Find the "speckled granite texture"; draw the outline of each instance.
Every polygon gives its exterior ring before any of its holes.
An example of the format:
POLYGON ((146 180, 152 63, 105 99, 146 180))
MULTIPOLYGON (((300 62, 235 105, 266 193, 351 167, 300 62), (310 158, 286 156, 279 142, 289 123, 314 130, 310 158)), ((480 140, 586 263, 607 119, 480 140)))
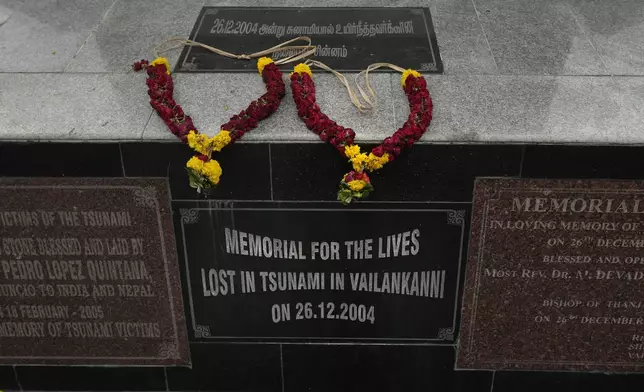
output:
MULTIPOLYGON (((644 144, 642 115, 644 111, 644 3, 632 0, 618 2, 565 0, 556 2, 481 0, 462 0, 332 1, 233 1, 221 0, 153 1, 34 1, 0 0, 0 15, 10 15, 0 29, 0 140, 174 140, 148 106, 143 75, 128 73, 131 62, 152 55, 153 45, 169 37, 188 35, 202 6, 351 6, 430 7, 445 70, 444 75, 426 75, 435 103, 435 120, 421 142, 432 143, 525 143, 644 144)), ((208 74, 193 75, 183 74, 176 76, 177 99, 206 133, 215 133, 220 125, 264 91, 262 81, 254 74, 208 74)), ((318 76, 319 101, 324 110, 341 124, 355 128, 360 142, 377 141, 396 130, 408 113, 397 75, 380 75, 373 80, 381 103, 375 112, 362 114, 352 107, 340 83, 329 75, 318 76)), ((250 142, 314 141, 318 140, 296 117, 291 96, 286 97, 278 113, 244 138, 250 142)), ((176 51, 168 56, 173 64, 180 53, 176 51)))
POLYGON ((640 254, 642 223, 640 202, 644 191, 644 183, 639 181, 496 179, 478 178, 474 190, 472 227, 465 281, 457 368, 474 369, 506 369, 629 372, 641 372, 644 335, 640 334, 644 319, 641 303, 642 272, 640 254))
POLYGON ((166 179, 69 179, 7 178, 0 178, 0 196, 3 201, 0 229, 3 247, 2 262, 2 292, 0 303, 2 321, 15 321, 15 327, 2 322, 2 364, 146 366, 175 365, 190 366, 190 359, 168 186, 166 179), (13 319, 8 309, 13 306, 20 311, 13 319), (11 287, 25 287, 17 295, 12 293, 11 287))

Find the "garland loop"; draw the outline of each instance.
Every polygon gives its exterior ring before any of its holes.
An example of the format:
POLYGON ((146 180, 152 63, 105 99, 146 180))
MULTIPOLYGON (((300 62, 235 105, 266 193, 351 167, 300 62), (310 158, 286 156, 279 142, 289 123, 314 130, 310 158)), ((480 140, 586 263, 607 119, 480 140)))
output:
POLYGON ((197 153, 186 164, 191 187, 196 188, 199 193, 215 186, 219 183, 222 172, 221 166, 212 156, 214 152, 218 152, 228 145, 233 143, 258 125, 259 122, 272 114, 278 109, 282 99, 285 95, 285 85, 283 81, 281 72, 271 58, 263 57, 258 59, 257 68, 267 88, 267 92, 238 114, 233 116, 229 121, 221 126, 220 132, 213 136, 209 137, 199 132, 193 123, 192 118, 184 113, 180 105, 176 103, 173 97, 174 82, 170 73, 170 68, 167 58, 159 57, 152 61, 142 60, 134 64, 133 68, 136 72, 145 69, 148 75, 146 82, 151 105, 168 127, 170 131, 197 153))
POLYGON ((388 66, 396 70, 402 70, 401 84, 409 102, 410 112, 406 122, 397 131, 368 153, 361 152, 360 146, 354 143, 355 133, 352 129, 339 125, 322 112, 316 101, 316 91, 310 67, 305 63, 301 63, 295 66, 290 78, 293 97, 296 104, 298 116, 303 120, 307 127, 318 135, 320 139, 333 145, 352 164, 353 170, 344 175, 336 198, 345 205, 356 199, 362 199, 368 196, 374 189, 366 172, 372 172, 381 168, 387 163, 396 159, 404 148, 412 146, 426 131, 431 121, 433 105, 424 77, 418 72, 410 69, 404 70, 389 64, 373 64, 377 67, 368 66, 367 71, 383 66, 388 66))

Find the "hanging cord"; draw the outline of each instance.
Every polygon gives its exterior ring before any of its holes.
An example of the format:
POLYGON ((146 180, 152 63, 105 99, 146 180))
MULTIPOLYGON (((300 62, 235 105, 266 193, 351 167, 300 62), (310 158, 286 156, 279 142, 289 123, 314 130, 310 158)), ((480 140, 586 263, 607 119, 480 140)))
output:
POLYGON ((363 105, 357 95, 353 90, 349 82, 345 76, 341 73, 333 69, 320 61, 308 59, 305 63, 307 65, 312 65, 324 70, 328 71, 334 74, 346 88, 351 101, 356 108, 361 112, 369 111, 373 107, 363 105))
POLYGON ((377 104, 377 97, 375 92, 371 86, 369 76, 369 72, 373 71, 380 68, 385 67, 392 69, 398 72, 403 73, 405 69, 396 65, 389 63, 373 63, 364 70, 357 74, 355 78, 355 83, 359 91, 362 98, 371 109, 375 108, 377 104), (364 75, 364 81, 366 92, 361 86, 359 80, 362 75, 364 75))
POLYGON ((306 36, 299 36, 264 50, 249 54, 236 54, 225 51, 209 45, 179 37, 174 37, 167 40, 158 45, 154 49, 155 58, 163 53, 186 46, 200 47, 222 56, 235 59, 248 60, 265 56, 275 53, 286 51, 299 51, 299 52, 284 58, 275 61, 275 65, 285 64, 303 59, 315 53, 316 48, 311 43, 311 38, 306 36), (289 45, 299 41, 305 41, 307 45, 289 45), (169 47, 165 47, 167 44, 175 42, 175 44, 169 47))
POLYGON ((405 71, 405 69, 390 63, 375 63, 370 65, 364 70, 359 73, 355 76, 355 82, 360 96, 355 92, 350 83, 344 75, 319 61, 310 59, 306 60, 305 64, 315 66, 319 68, 330 72, 334 74, 346 88, 352 104, 361 112, 365 112, 374 109, 377 104, 377 99, 375 91, 371 86, 369 75, 370 72, 383 67, 387 67, 401 73, 405 71), (359 80, 364 74, 364 83, 366 90, 361 87, 359 80))

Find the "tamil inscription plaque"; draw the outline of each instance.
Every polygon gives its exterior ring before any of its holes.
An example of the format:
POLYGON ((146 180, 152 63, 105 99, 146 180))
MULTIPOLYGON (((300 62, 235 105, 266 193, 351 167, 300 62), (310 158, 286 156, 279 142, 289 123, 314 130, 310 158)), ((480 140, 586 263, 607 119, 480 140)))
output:
POLYGON ((0 183, 0 346, 0 364, 91 365, 186 365, 190 363, 167 181, 162 179, 15 179, 1 178, 0 183))
MULTIPOLYGON (((443 68, 428 8, 353 8, 349 7, 335 8, 307 8, 203 7, 191 34, 190 39, 236 54, 248 54, 261 51, 299 36, 309 36, 316 48, 315 59, 339 71, 359 71, 376 62, 390 62, 405 68, 411 68, 425 72, 441 73, 443 68)), ((175 69, 179 72, 195 72, 248 71, 257 72, 255 60, 237 60, 218 55, 200 47, 185 47, 175 69)), ((272 55, 274 60, 298 53, 297 51, 284 51, 272 55)), ((292 45, 302 45, 306 42, 297 42, 292 45)))
POLYGON ((192 322, 195 338, 206 340, 319 341, 431 341, 448 344, 453 342, 457 317, 456 304, 460 268, 466 228, 467 205, 423 205, 415 207, 408 205, 365 203, 348 208, 326 203, 236 203, 231 204, 186 202, 173 204, 181 212, 177 219, 184 246, 185 267, 189 276, 192 322))
POLYGON ((644 371, 644 181, 478 179, 475 186, 472 228, 466 277, 457 368, 614 371, 644 371))

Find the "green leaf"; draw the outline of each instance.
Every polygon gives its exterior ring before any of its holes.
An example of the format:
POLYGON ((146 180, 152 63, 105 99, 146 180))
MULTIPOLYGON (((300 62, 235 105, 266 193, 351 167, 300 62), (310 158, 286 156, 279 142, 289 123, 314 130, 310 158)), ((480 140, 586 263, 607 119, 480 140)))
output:
POLYGON ((339 201, 344 205, 345 205, 349 204, 352 200, 353 196, 351 191, 346 189, 341 189, 337 194, 337 200, 339 201))

